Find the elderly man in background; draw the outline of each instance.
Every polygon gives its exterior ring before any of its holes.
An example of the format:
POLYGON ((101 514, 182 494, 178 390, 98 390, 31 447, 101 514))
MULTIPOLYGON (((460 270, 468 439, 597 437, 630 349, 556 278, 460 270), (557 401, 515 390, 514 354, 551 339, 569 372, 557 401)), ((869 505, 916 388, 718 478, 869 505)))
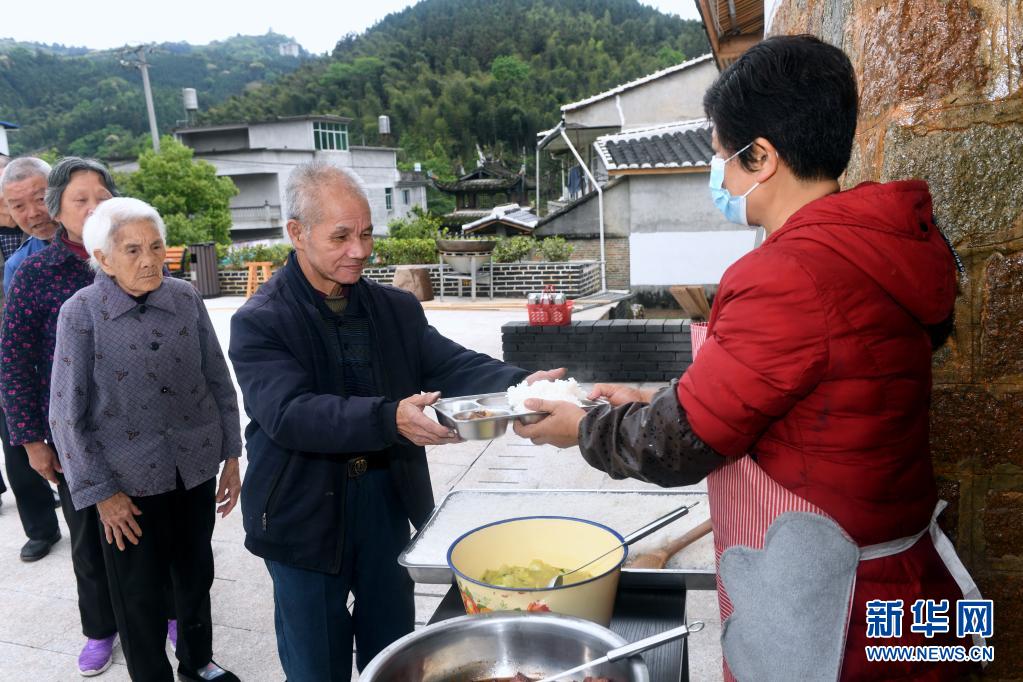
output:
MULTIPOLYGON (((457 442, 457 436, 428 417, 422 410, 440 397, 499 391, 527 378, 528 372, 459 346, 428 324, 421 306, 412 294, 360 277, 373 248, 371 216, 366 196, 353 178, 336 167, 316 162, 295 168, 287 182, 288 232, 295 248, 286 265, 233 316, 229 350, 251 422, 246 430, 249 463, 242 490, 242 508, 247 548, 265 560, 274 585, 276 634, 281 662, 288 679, 297 682, 349 682, 351 675, 353 639, 360 670, 382 649, 414 628, 413 583, 396 559, 409 538, 409 521, 418 528, 435 505, 424 446, 457 442), (350 591, 356 600, 350 615, 346 604, 350 591)), ((556 378, 561 372, 538 372, 529 378, 556 378)))
MULTIPOLYGON (((27 234, 20 229, 12 217, 5 201, 0 193, 0 253, 3 263, 12 256, 27 238, 27 234)), ((10 162, 10 158, 4 155, 0 155, 0 178, 3 171, 10 162)), ((2 303, 2 296, 0 296, 0 303, 2 303)))
MULTIPOLYGON (((16 159, 7 164, 0 178, 0 221, 4 226, 0 241, 5 263, 4 270, 13 274, 17 266, 16 257, 19 263, 32 248, 38 250, 39 246, 29 246, 34 242, 44 248, 47 244, 34 236, 23 243, 26 234, 51 238, 58 227, 46 208, 44 198, 50 166, 40 159, 26 157, 16 159), (8 223, 13 223, 21 237, 12 240, 13 229, 6 227, 8 223)), ((52 488, 31 466, 27 451, 23 445, 12 445, 5 417, 0 413, 0 434, 8 476, 15 498, 21 523, 28 540, 20 550, 20 559, 27 562, 36 561, 45 557, 61 536, 55 511, 52 488)))
POLYGON ((47 181, 51 168, 45 161, 34 157, 23 157, 12 160, 5 170, 0 185, 0 191, 15 222, 29 237, 10 257, 5 258, 4 271, 4 295, 8 295, 14 274, 26 258, 46 248, 58 231, 59 225, 50 214, 45 201, 47 181))

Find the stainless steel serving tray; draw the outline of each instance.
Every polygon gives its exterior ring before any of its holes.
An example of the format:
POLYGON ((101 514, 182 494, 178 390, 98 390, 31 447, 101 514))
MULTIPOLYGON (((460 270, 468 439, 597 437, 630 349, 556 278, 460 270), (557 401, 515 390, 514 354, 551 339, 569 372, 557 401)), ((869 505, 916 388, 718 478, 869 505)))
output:
MULTIPOLYGON (((499 392, 441 399, 432 405, 437 415, 438 422, 442 425, 455 430, 463 440, 490 440, 504 435, 510 423, 515 420, 528 424, 537 422, 544 417, 544 413, 513 410, 505 392, 499 392), (469 413, 487 411, 488 416, 468 418, 469 413)), ((605 401, 595 401, 583 400, 581 406, 585 411, 607 403, 605 401)))
MULTIPOLYGON (((415 582, 429 584, 450 584, 454 578, 446 560, 447 549, 453 541, 469 530, 498 519, 492 518, 495 500, 504 500, 522 512, 505 516, 538 516, 549 515, 580 516, 576 514, 550 510, 543 502, 552 494, 567 498, 561 506, 565 508, 579 507, 584 499, 614 500, 625 501, 624 496, 634 496, 640 506, 645 496, 671 496, 670 508, 681 506, 688 498, 701 501, 691 514, 663 529, 649 539, 636 544, 639 549, 644 542, 660 543, 659 538, 677 536, 706 519, 709 513, 706 493, 692 490, 567 490, 559 489, 501 490, 468 490, 449 491, 437 505, 423 526, 398 558, 399 564, 406 568, 415 582), (451 508, 460 504, 478 508, 479 514, 466 522, 466 527, 447 532, 438 529, 451 508), (432 544, 437 550, 423 551, 432 544), (440 532, 451 537, 439 537, 440 532)), ((716 590, 713 552, 705 544, 699 556, 706 557, 709 550, 710 560, 698 565, 685 565, 686 552, 702 543, 712 543, 712 536, 708 535, 679 554, 682 565, 660 569, 636 569, 624 567, 620 581, 621 586, 639 588, 685 588, 689 590, 716 590)), ((624 535, 657 517, 658 513, 637 508, 634 522, 628 528, 614 528, 624 535)), ((590 515, 589 520, 606 523, 590 515)))

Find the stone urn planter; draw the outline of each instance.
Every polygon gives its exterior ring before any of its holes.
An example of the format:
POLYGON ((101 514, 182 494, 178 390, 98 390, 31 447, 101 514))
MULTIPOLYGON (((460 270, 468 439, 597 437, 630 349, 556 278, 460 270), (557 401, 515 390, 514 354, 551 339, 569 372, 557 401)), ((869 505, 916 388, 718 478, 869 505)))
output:
POLYGON ((438 251, 445 264, 451 267, 458 273, 471 276, 476 272, 486 259, 485 257, 496 247, 497 240, 476 240, 436 239, 438 251))

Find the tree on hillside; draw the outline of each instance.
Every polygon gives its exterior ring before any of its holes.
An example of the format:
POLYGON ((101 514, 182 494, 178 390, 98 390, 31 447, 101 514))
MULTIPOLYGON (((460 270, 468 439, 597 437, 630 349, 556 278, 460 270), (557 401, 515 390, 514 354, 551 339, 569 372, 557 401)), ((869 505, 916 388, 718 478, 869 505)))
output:
POLYGON ((150 149, 142 153, 139 159, 139 171, 118 178, 118 183, 124 194, 144 200, 153 205, 164 219, 167 229, 167 244, 182 245, 212 241, 223 244, 230 243, 231 214, 228 201, 239 192, 229 177, 217 177, 215 166, 204 161, 193 162, 193 151, 170 136, 161 138, 161 151, 157 153, 150 149))
POLYGON ((377 117, 384 113, 392 119, 391 143, 405 149, 404 162, 421 162, 439 175, 433 163, 445 156, 453 168, 473 165, 477 143, 517 167, 523 152, 535 149, 536 133, 557 124, 561 106, 709 51, 703 24, 666 15, 635 0, 422 0, 399 13, 393 13, 364 33, 342 38, 329 58, 313 60, 274 82, 205 110, 201 120, 211 123, 317 113, 331 113, 351 117, 350 139, 377 142, 377 117), (438 143, 443 154, 432 153, 438 143))

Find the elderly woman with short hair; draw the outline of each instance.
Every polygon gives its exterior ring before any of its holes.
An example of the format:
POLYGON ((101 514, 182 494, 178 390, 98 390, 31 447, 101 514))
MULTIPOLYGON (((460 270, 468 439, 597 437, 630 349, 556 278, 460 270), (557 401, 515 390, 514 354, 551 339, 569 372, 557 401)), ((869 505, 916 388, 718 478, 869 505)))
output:
POLYGON ((0 341, 0 381, 3 404, 12 446, 25 445, 31 467, 46 479, 58 485, 62 509, 69 528, 82 629, 87 641, 78 658, 79 671, 86 676, 96 675, 110 667, 117 631, 102 555, 98 523, 94 509, 81 512, 74 510, 48 426, 49 386, 58 315, 61 305, 75 292, 93 282, 94 274, 88 263, 81 235, 86 218, 96 207, 118 193, 106 168, 94 160, 69 157, 60 161, 50 173, 45 194, 47 209, 61 227, 46 248, 26 257, 9 282, 0 341))
POLYGON ((235 505, 241 488, 238 464, 241 448, 239 413, 234 386, 204 303, 190 283, 162 276, 166 245, 163 222, 155 209, 140 200, 124 198, 103 203, 86 222, 83 241, 97 271, 95 283, 74 294, 60 309, 51 390, 50 424, 76 509, 97 508, 106 538, 103 548, 117 623, 132 680, 172 680, 172 672, 164 652, 163 587, 169 567, 178 622, 178 674, 181 679, 234 681, 239 678, 213 663, 210 591, 215 573, 211 541, 218 501, 225 517, 235 505), (216 477, 223 461, 219 492, 216 477))

